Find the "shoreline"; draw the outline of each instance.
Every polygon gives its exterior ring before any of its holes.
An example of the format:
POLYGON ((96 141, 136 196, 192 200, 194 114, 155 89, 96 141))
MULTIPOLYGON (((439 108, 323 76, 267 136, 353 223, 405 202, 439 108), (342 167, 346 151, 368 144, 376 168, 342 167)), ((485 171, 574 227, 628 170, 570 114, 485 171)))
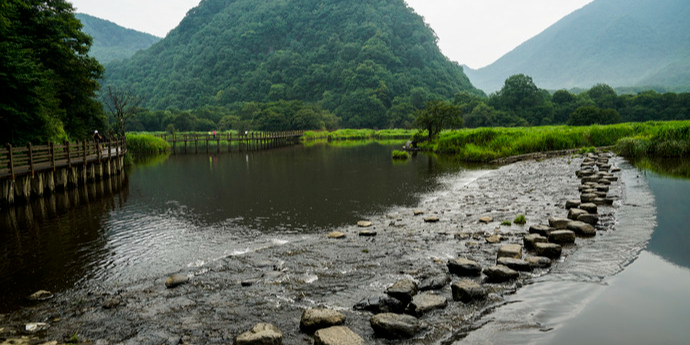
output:
MULTIPOLYGON (((201 268, 186 268, 179 271, 191 278, 189 283, 173 289, 165 289, 163 276, 154 282, 140 281, 126 287, 94 287, 61 294, 36 306, 0 316, 0 339, 24 335, 62 341, 77 329, 82 338, 98 344, 227 343, 259 322, 272 323, 283 331, 283 344, 312 343, 311 336, 299 331, 299 317, 304 309, 323 305, 347 315, 346 325, 369 343, 387 343, 375 336, 369 324, 370 312, 353 310, 353 306, 368 297, 383 294, 388 287, 400 279, 411 278, 420 283, 430 277, 449 276, 453 282, 463 278, 447 274, 446 261, 461 256, 471 257, 483 267, 493 266, 499 248, 504 244, 521 243, 530 226, 545 223, 549 217, 565 217, 565 200, 579 198, 578 187, 580 180, 574 175, 582 159, 562 156, 539 161, 524 161, 500 167, 469 180, 461 174, 446 178, 442 189, 429 195, 414 208, 399 208, 371 218, 372 226, 366 229, 378 233, 372 237, 358 236, 360 229, 355 225, 336 229, 347 235, 343 240, 327 239, 327 234, 279 236, 275 245, 238 255, 226 257, 201 268), (51 327, 38 334, 24 334, 16 330, 29 321, 50 323, 51 327), (501 226, 501 221, 514 219, 518 213, 527 217, 527 225, 501 226), (484 239, 498 232, 505 240, 499 244, 489 244, 484 239), (103 303, 110 300, 119 300, 119 305, 104 310, 103 303), (479 223, 479 218, 488 215, 494 219, 487 224, 479 223), (423 222, 429 216, 439 217, 437 224, 423 222), (457 233, 466 233, 470 238, 458 239, 457 233), (415 209, 424 211, 424 215, 414 215, 415 209)), ((466 304, 452 300, 449 283, 434 293, 448 299, 448 306, 420 317, 428 328, 415 337, 399 342, 404 344, 433 343, 454 338, 458 325, 469 328, 475 320, 525 283, 549 273, 549 269, 540 269, 507 283, 487 283, 490 292, 486 301, 466 304)), ((563 249, 564 258, 573 253, 576 249, 567 247, 563 249)), ((614 220, 616 205, 604 214, 614 220)))

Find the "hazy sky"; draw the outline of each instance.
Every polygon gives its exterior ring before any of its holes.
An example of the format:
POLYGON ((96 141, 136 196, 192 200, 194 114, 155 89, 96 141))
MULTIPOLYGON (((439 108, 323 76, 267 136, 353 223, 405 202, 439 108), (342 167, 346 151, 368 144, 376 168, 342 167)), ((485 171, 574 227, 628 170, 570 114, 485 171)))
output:
MULTIPOLYGON (((474 68, 479 68, 490 64, 525 41, 534 36, 573 11, 591 2, 593 0, 405 0, 416 12, 423 16, 437 34, 441 51, 451 59, 474 68)), ((77 11, 112 21, 122 26, 149 33, 162 37, 179 24, 187 11, 197 5, 201 0, 67 0, 72 2, 77 11)))

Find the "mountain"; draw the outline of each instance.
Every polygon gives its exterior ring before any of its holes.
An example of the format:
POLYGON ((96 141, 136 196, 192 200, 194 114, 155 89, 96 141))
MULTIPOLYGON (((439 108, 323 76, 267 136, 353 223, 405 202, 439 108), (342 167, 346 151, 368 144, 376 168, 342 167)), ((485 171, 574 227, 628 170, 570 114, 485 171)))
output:
POLYGON ((81 21, 83 26, 82 31, 93 38, 93 42, 89 54, 103 64, 107 63, 114 60, 120 60, 128 58, 138 51, 149 47, 161 39, 155 36, 130 29, 124 28, 112 22, 85 14, 81 13, 75 13, 75 17, 81 21))
POLYGON ((436 35, 403 0, 363 0, 359 1, 321 0, 204 0, 187 14, 180 24, 158 43, 127 60, 108 64, 106 73, 107 83, 136 91, 145 101, 144 105, 152 109, 192 109, 206 105, 228 106, 242 102, 267 102, 283 100, 297 100, 316 103, 341 117, 344 125, 352 127, 381 127, 391 125, 391 119, 401 113, 408 114, 423 105, 425 100, 440 98, 450 99, 457 91, 481 92, 473 87, 459 65, 446 58, 439 50, 436 35))
POLYGON ((596 0, 582 8, 572 13, 488 66, 477 70, 465 70, 471 81, 479 88, 487 92, 492 92, 501 88, 505 79, 512 75, 523 74, 531 76, 536 84, 543 88, 550 89, 588 88, 600 82, 616 87, 651 86, 664 86, 679 89, 690 89, 690 13, 690 0, 596 0))

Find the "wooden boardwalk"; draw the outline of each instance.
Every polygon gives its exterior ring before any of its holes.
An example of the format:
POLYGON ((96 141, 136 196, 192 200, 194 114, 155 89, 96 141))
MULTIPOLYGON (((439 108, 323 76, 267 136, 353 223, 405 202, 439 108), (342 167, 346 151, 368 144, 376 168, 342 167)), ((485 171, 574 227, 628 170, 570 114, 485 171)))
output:
POLYGON ((239 151, 246 151, 266 149, 283 146, 296 142, 303 136, 303 131, 288 131, 284 132, 250 132, 242 134, 220 133, 208 135, 198 134, 171 134, 156 135, 171 144, 171 150, 173 154, 178 153, 192 153, 231 152, 233 149, 239 151))

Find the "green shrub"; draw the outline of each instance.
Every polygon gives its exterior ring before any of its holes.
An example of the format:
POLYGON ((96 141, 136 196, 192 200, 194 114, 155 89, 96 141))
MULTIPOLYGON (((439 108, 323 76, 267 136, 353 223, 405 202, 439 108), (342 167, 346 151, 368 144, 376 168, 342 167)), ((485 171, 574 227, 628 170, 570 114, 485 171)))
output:
POLYGON ((162 153, 170 151, 170 144, 163 139, 155 136, 151 134, 133 133, 127 133, 126 137, 127 143, 127 148, 129 152, 136 154, 143 153, 162 153))
POLYGON ((392 157, 393 159, 402 160, 406 160, 410 158, 410 157, 409 153, 405 151, 395 150, 392 153, 392 157))
POLYGON ((513 221, 513 223, 517 224, 522 225, 526 224, 526 220, 525 216, 521 214, 522 215, 518 215, 513 221))

